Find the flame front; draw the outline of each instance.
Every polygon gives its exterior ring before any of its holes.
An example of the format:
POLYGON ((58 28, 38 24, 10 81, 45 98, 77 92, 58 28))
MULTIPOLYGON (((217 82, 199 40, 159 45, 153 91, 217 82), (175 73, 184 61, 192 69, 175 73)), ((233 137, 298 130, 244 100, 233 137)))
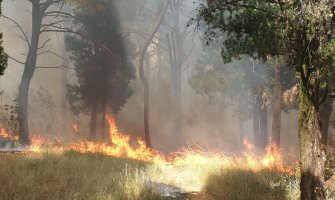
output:
POLYGON ((100 153, 111 156, 117 157, 121 157, 140 160, 147 161, 164 160, 164 156, 159 152, 152 149, 146 147, 145 143, 142 139, 138 139, 136 147, 133 147, 130 143, 130 136, 119 133, 118 129, 116 125, 115 120, 111 115, 106 115, 106 119, 109 125, 109 143, 99 143, 88 141, 84 141, 70 145, 68 149, 78 151, 84 153, 100 153))
MULTIPOLYGON (((205 163, 213 160, 222 166, 232 166, 256 171, 268 168, 273 169, 292 174, 293 172, 292 167, 285 167, 279 148, 275 145, 272 144, 267 147, 264 156, 259 156, 253 153, 254 147, 246 137, 243 141, 247 151, 239 155, 224 154, 218 151, 210 151, 199 148, 185 149, 181 151, 165 156, 160 152, 146 147, 145 142, 141 139, 137 139, 137 143, 131 146, 130 135, 121 134, 118 130, 115 120, 111 115, 107 115, 106 119, 109 125, 109 141, 102 143, 90 141, 81 141, 68 145, 61 145, 61 141, 57 138, 53 141, 44 138, 40 136, 34 135, 31 138, 31 145, 30 150, 34 152, 39 152, 45 149, 48 149, 60 151, 72 150, 84 153, 99 153, 110 156, 127 158, 145 161, 147 162, 162 163, 172 166, 185 166, 186 162, 201 163, 205 163)), ((10 134, 4 129, 0 129, 0 137, 9 138, 10 134)), ((72 123, 74 129, 80 131, 76 123, 72 123)), ((17 137, 9 139, 18 139, 17 137)))

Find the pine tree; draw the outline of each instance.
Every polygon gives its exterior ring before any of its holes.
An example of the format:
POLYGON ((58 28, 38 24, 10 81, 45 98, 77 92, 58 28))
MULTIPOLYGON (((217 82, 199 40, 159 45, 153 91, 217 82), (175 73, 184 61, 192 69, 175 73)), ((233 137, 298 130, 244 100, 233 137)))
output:
POLYGON ((112 109, 113 113, 117 113, 131 95, 132 91, 129 85, 130 80, 134 78, 134 69, 130 61, 131 52, 127 51, 131 48, 131 44, 120 32, 120 27, 118 15, 113 0, 99 0, 95 1, 86 1, 76 4, 77 8, 75 12, 76 18, 80 20, 79 28, 75 31, 81 34, 78 36, 68 36, 66 40, 67 48, 71 55, 70 57, 74 63, 77 77, 78 79, 77 83, 68 85, 68 97, 72 111, 76 114, 83 113, 91 113, 90 136, 91 141, 96 139, 96 128, 97 114, 101 112, 104 115, 108 106, 112 109))

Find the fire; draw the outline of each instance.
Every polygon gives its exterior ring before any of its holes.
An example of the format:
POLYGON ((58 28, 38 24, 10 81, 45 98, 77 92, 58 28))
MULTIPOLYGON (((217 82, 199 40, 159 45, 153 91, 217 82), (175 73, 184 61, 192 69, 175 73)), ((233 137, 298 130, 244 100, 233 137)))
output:
POLYGON ((253 151, 254 147, 255 146, 251 143, 250 142, 248 138, 246 136, 243 140, 243 144, 245 145, 247 152, 249 152, 253 151))
POLYGON ((277 145, 272 143, 268 145, 265 149, 265 154, 261 157, 256 155, 252 152, 254 149, 254 145, 249 142, 247 138, 244 138, 243 142, 246 147, 246 151, 247 150, 244 154, 245 158, 247 162, 247 167, 254 170, 258 170, 266 168, 274 169, 291 174, 293 174, 295 170, 291 167, 285 167, 284 162, 282 158, 281 152, 278 146, 277 145))
MULTIPOLYGON (((271 144, 265 149, 265 153, 262 157, 253 153, 254 146, 246 137, 243 141, 247 151, 239 155, 225 154, 219 151, 211 151, 197 147, 190 148, 165 156, 160 152, 156 150, 148 148, 142 139, 137 139, 136 143, 132 146, 130 136, 125 134, 120 133, 117 127, 115 119, 111 115, 107 115, 106 119, 109 125, 109 140, 105 142, 96 142, 84 140, 67 145, 62 145, 61 140, 57 138, 53 140, 43 138, 42 136, 32 135, 31 140, 32 145, 31 145, 30 150, 34 152, 40 152, 45 149, 61 151, 71 150, 83 153, 100 153, 105 155, 139 160, 176 167, 184 166, 188 163, 198 163, 200 167, 202 163, 215 162, 217 166, 226 167, 235 167, 257 171, 264 169, 273 169, 292 174, 293 172, 292 168, 285 166, 281 154, 280 150, 275 144, 271 144)), ((9 137, 9 135, 5 129, 0 129, 0 137, 9 137)), ((78 123, 74 122, 72 123, 74 130, 79 131, 78 123)))
POLYGON ((9 133, 5 128, 0 128, 0 137, 5 139, 14 140, 18 140, 18 136, 16 135, 14 135, 14 136, 9 133))
POLYGON ((84 141, 70 145, 68 149, 78 151, 84 153, 100 153, 111 156, 118 157, 122 157, 147 161, 163 160, 163 155, 159 152, 152 149, 147 148, 144 141, 141 139, 137 139, 137 144, 134 148, 130 143, 130 136, 119 133, 118 129, 116 125, 115 120, 112 116, 108 115, 106 116, 109 126, 109 139, 110 144, 106 143, 99 143, 87 141, 84 141))

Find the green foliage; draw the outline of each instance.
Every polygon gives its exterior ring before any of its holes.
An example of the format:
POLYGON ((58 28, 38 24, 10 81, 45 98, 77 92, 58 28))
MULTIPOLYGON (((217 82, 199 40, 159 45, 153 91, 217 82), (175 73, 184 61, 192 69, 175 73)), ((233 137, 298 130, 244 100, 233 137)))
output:
MULTIPOLYGON (((4 48, 2 46, 2 38, 3 36, 1 32, 0 33, 0 75, 3 75, 5 70, 7 66, 8 61, 8 57, 6 53, 4 52, 4 48)), ((0 17, 1 15, 1 4, 2 0, 0 0, 0 17)))
POLYGON ((68 36, 66 39, 67 49, 71 54, 71 58, 74 63, 78 81, 75 83, 68 85, 68 97, 72 111, 76 114, 89 111, 91 105, 96 104, 101 107, 106 104, 110 106, 114 113, 118 112, 132 93, 132 91, 129 85, 130 80, 134 78, 134 69, 131 63, 131 54, 133 49, 130 42, 126 40, 124 36, 120 33, 120 27, 118 15, 115 9, 114 0, 100 0, 96 1, 75 1, 74 5, 76 5, 75 14, 81 23, 77 22, 78 28, 76 31, 81 34, 78 36, 68 36))
POLYGON ((313 84, 313 75, 315 71, 322 68, 327 69, 332 67, 335 49, 331 47, 332 42, 330 41, 333 31, 334 14, 333 9, 334 1, 319 1, 315 2, 305 1, 286 1, 281 3, 270 1, 231 1, 224 0, 220 1, 211 1, 212 4, 202 3, 199 9, 198 18, 207 24, 206 29, 207 36, 214 37, 225 34, 227 38, 223 43, 225 47, 221 53, 226 62, 230 62, 233 57, 238 57, 242 54, 246 54, 264 59, 270 56, 281 56, 285 57, 286 65, 293 67, 300 73, 300 77, 306 86, 313 84), (303 70, 304 65, 308 66, 308 71, 303 70))

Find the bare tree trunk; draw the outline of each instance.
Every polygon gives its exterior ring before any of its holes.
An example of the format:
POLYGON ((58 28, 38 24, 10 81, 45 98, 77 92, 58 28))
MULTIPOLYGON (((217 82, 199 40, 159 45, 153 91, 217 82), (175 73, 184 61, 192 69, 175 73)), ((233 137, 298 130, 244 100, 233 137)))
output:
POLYGON ((278 61, 275 64, 274 69, 275 67, 274 84, 274 92, 273 111, 272 127, 271 144, 275 144, 279 149, 280 147, 280 142, 281 122, 281 112, 282 100, 281 77, 281 67, 278 61))
POLYGON ((144 90, 144 133, 146 145, 147 147, 151 148, 151 144, 149 128, 149 84, 144 72, 144 58, 148 48, 159 28, 167 10, 170 0, 167 0, 160 12, 153 30, 145 44, 141 50, 139 56, 139 71, 140 79, 141 79, 144 90))
POLYGON ((260 120, 260 139, 259 149, 262 151, 264 151, 268 144, 268 135, 267 131, 268 127, 267 116, 267 109, 264 105, 264 107, 260 108, 259 112, 260 120))
POLYGON ((32 35, 28 54, 25 63, 24 70, 19 88, 18 107, 18 113, 20 120, 20 128, 19 139, 22 144, 30 144, 29 136, 28 113, 28 106, 29 88, 31 81, 36 68, 37 56, 41 24, 42 22, 42 17, 40 13, 41 12, 39 4, 32 3, 32 35))
POLYGON ((264 150, 268 144, 268 121, 267 108, 266 104, 262 98, 263 94, 264 94, 264 86, 261 86, 259 90, 259 95, 260 99, 262 99, 261 104, 259 108, 259 125, 260 129, 259 136, 259 146, 258 146, 261 151, 265 151, 264 150))
POLYGON ((312 102, 307 93, 308 90, 304 88, 305 86, 301 83, 300 99, 299 116, 299 138, 300 144, 301 166, 301 200, 321 200, 325 199, 324 178, 324 174, 325 154, 321 146, 321 124, 318 111, 316 104, 312 102))
POLYGON ((171 72, 173 97, 174 123, 174 132, 176 139, 177 143, 177 147, 181 147, 181 146, 185 145, 186 141, 183 131, 182 105, 182 68, 184 56, 184 48, 183 50, 184 43, 183 34, 180 29, 180 12, 182 4, 181 1, 172 1, 171 7, 172 11, 173 31, 171 39, 169 47, 170 55, 171 72))
POLYGON ((253 88, 252 91, 254 99, 253 106, 252 114, 253 116, 253 127, 254 143, 255 147, 258 147, 259 145, 260 136, 259 129, 259 125, 260 121, 259 116, 259 96, 256 88, 253 88))
POLYGON ((94 102, 91 106, 91 114, 90 131, 90 137, 89 137, 91 141, 96 141, 96 131, 97 115, 98 111, 97 108, 97 104, 95 103, 94 102))

